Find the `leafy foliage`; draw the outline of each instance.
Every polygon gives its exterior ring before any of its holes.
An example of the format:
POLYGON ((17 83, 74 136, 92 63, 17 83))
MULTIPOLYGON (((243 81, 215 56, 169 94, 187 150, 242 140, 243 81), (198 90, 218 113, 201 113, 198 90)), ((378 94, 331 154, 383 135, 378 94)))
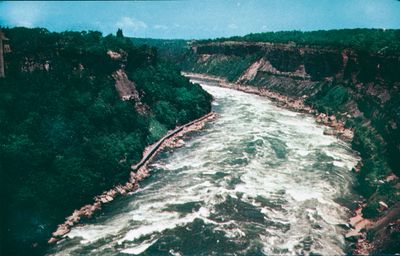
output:
POLYGON ((119 38, 123 38, 124 36, 122 31, 123 30, 119 28, 116 33, 116 37, 119 38))
POLYGON ((307 97, 306 103, 314 106, 320 112, 332 114, 339 110, 344 110, 344 105, 350 98, 346 88, 340 85, 323 84, 322 88, 315 94, 308 98, 307 97))
POLYGON ((378 52, 382 51, 394 53, 400 51, 400 30, 396 29, 341 29, 339 30, 324 30, 304 32, 300 31, 288 31, 274 32, 254 33, 243 36, 236 36, 229 38, 219 38, 215 40, 203 40, 198 42, 223 41, 229 40, 234 41, 268 42, 275 43, 294 43, 300 45, 313 45, 337 47, 350 47, 354 49, 378 52))
POLYGON ((0 130, 1 206, 1 243, 7 246, 4 256, 20 253, 34 254, 33 245, 39 241, 37 249, 44 245, 57 224, 75 209, 92 201, 93 197, 112 186, 128 179, 130 165, 140 160, 144 147, 165 135, 167 130, 196 118, 210 111, 211 96, 182 76, 173 66, 160 62, 155 47, 136 46, 127 38, 110 36, 103 37, 98 31, 51 33, 44 29, 13 28, 4 30, 10 41, 12 52, 6 55, 6 78, 0 79, 0 130), (149 107, 148 115, 137 112, 134 100, 121 101, 115 88, 115 82, 111 75, 122 66, 126 68, 129 77, 135 81, 142 101, 149 107), (126 56, 119 60, 110 58, 107 54, 108 49, 126 56))
POLYGON ((363 217, 368 218, 374 218, 378 216, 379 215, 379 211, 378 210, 379 206, 378 203, 372 202, 374 203, 370 203, 365 207, 364 207, 362 211, 363 217))
POLYGON ((158 53, 161 59, 169 61, 175 63, 179 65, 180 62, 185 61, 186 56, 184 55, 189 51, 188 41, 181 39, 162 39, 140 38, 130 38, 135 45, 144 45, 152 47, 156 47, 158 49, 158 53))

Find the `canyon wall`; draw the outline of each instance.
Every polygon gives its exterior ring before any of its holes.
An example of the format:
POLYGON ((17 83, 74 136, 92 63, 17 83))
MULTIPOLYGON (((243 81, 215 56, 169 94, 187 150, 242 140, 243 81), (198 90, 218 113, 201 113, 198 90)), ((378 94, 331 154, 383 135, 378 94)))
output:
MULTIPOLYGON (((348 127, 354 130, 353 148, 360 152, 362 160, 355 170, 358 183, 355 188, 365 197, 362 213, 364 217, 373 220, 386 218, 387 209, 381 205, 386 205, 390 208, 398 207, 400 200, 400 185, 397 177, 400 173, 400 94, 400 53, 385 53, 384 49, 372 52, 345 48, 307 45, 299 46, 294 43, 284 44, 261 42, 221 41, 193 42, 191 46, 190 62, 185 66, 186 71, 209 74, 226 78, 229 82, 253 86, 302 100, 319 112, 334 115, 348 127)), ((370 251, 391 253, 399 238, 400 223, 397 217, 389 220, 387 225, 380 230, 377 234, 385 233, 387 237, 369 241, 373 245, 370 251)), ((370 231, 369 238, 374 237, 370 231)))

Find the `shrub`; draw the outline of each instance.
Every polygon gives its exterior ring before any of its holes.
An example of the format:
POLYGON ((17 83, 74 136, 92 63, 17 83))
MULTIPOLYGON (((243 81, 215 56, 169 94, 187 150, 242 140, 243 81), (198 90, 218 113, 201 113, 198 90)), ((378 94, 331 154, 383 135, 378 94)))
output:
POLYGON ((362 213, 364 218, 375 218, 379 216, 379 212, 378 207, 379 209, 379 204, 376 202, 370 202, 363 208, 362 213))

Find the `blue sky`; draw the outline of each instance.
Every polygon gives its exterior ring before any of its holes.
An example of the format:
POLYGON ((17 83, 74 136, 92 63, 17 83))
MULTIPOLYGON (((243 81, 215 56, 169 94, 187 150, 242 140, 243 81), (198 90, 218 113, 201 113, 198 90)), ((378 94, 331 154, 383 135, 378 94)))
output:
POLYGON ((178 38, 191 39, 223 37, 235 35, 242 35, 255 32, 289 30, 311 30, 345 28, 400 28, 400 1, 394 0, 218 0, 210 1, 192 0, 178 0, 174 1, 122 1, 82 2, 54 1, 32 2, 0 1, 0 26, 8 26, 45 27, 52 31, 77 30, 99 30, 105 34, 114 33, 118 28, 122 28, 125 35, 139 37, 166 38, 178 38))

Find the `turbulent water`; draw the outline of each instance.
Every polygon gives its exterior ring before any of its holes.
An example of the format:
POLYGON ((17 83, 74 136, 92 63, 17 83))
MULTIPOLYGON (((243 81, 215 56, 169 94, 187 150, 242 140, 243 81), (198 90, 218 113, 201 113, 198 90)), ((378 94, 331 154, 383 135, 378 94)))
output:
POLYGON ((349 211, 338 202, 343 202, 352 197, 350 188, 353 181, 350 170, 356 163, 357 157, 346 144, 332 137, 323 135, 324 127, 316 125, 312 117, 279 108, 267 99, 254 95, 208 85, 202 86, 215 97, 213 107, 220 117, 208 124, 203 130, 191 136, 184 147, 161 154, 151 167, 152 176, 142 183, 141 188, 132 195, 118 199, 107 205, 101 214, 84 226, 74 228, 65 239, 53 248, 50 254, 61 255, 122 255, 126 254, 159 255, 258 255, 282 253, 287 254, 344 254, 345 246, 341 225, 347 221, 349 211))

